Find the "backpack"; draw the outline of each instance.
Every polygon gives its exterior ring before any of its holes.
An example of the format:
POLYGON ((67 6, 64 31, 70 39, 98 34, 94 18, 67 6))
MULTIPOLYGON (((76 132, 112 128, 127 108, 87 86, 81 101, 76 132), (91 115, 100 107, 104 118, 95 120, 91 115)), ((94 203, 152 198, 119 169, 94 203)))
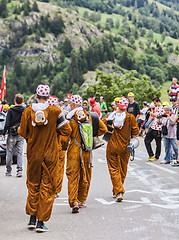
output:
POLYGON ((90 121, 88 120, 87 120, 83 122, 82 123, 78 121, 78 122, 74 119, 71 119, 74 121, 78 123, 79 129, 81 137, 81 145, 79 144, 75 138, 74 139, 77 144, 85 151, 91 151, 93 147, 93 127, 90 121))
POLYGON ((84 121, 86 122, 80 123, 79 124, 79 128, 81 136, 82 142, 82 149, 85 151, 91 151, 93 147, 93 127, 90 121, 88 120, 84 121))

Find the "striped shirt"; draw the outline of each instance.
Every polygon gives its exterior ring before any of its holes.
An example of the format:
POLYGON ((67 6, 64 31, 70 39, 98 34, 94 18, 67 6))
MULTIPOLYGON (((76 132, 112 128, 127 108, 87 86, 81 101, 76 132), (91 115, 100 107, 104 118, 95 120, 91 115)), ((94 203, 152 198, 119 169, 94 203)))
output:
POLYGON ((172 85, 170 88, 171 94, 170 92, 170 97, 175 96, 176 98, 179 91, 179 86, 177 83, 176 85, 172 85))

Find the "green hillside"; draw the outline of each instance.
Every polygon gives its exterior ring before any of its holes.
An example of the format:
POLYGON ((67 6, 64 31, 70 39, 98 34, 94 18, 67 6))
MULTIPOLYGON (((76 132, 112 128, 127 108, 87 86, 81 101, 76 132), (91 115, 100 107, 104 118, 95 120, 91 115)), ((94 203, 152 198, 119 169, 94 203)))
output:
POLYGON ((26 98, 32 94, 39 83, 49 83, 53 95, 58 95, 61 99, 68 93, 84 93, 83 87, 86 82, 95 81, 87 79, 88 71, 94 71, 99 69, 105 72, 116 73, 120 76, 135 69, 135 79, 141 79, 144 75, 151 81, 155 88, 159 88, 165 82, 179 76, 179 24, 178 5, 168 1, 167 3, 163 0, 158 1, 120 0, 73 0, 61 0, 46 2, 32 2, 27 0, 13 1, 0 0, 0 69, 2 73, 3 65, 7 65, 7 97, 8 101, 13 101, 13 96, 15 92, 20 92, 24 94, 26 98))

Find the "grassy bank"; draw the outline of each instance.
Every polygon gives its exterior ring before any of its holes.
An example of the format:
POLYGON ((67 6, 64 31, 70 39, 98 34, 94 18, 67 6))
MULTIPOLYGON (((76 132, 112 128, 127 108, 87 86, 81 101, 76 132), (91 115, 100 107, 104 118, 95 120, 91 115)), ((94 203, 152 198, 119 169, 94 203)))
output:
POLYGON ((161 91, 161 102, 162 102, 166 101, 170 103, 170 98, 167 91, 168 91, 170 87, 172 82, 170 81, 165 82, 162 86, 161 91))

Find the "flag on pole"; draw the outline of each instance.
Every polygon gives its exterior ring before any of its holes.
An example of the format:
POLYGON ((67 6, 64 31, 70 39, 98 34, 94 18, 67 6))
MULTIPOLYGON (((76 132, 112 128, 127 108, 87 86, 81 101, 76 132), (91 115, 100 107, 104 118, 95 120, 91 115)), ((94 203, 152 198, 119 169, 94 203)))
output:
POLYGON ((2 76, 1 90, 1 100, 5 100, 4 99, 6 92, 6 66, 4 66, 3 77, 2 76))

